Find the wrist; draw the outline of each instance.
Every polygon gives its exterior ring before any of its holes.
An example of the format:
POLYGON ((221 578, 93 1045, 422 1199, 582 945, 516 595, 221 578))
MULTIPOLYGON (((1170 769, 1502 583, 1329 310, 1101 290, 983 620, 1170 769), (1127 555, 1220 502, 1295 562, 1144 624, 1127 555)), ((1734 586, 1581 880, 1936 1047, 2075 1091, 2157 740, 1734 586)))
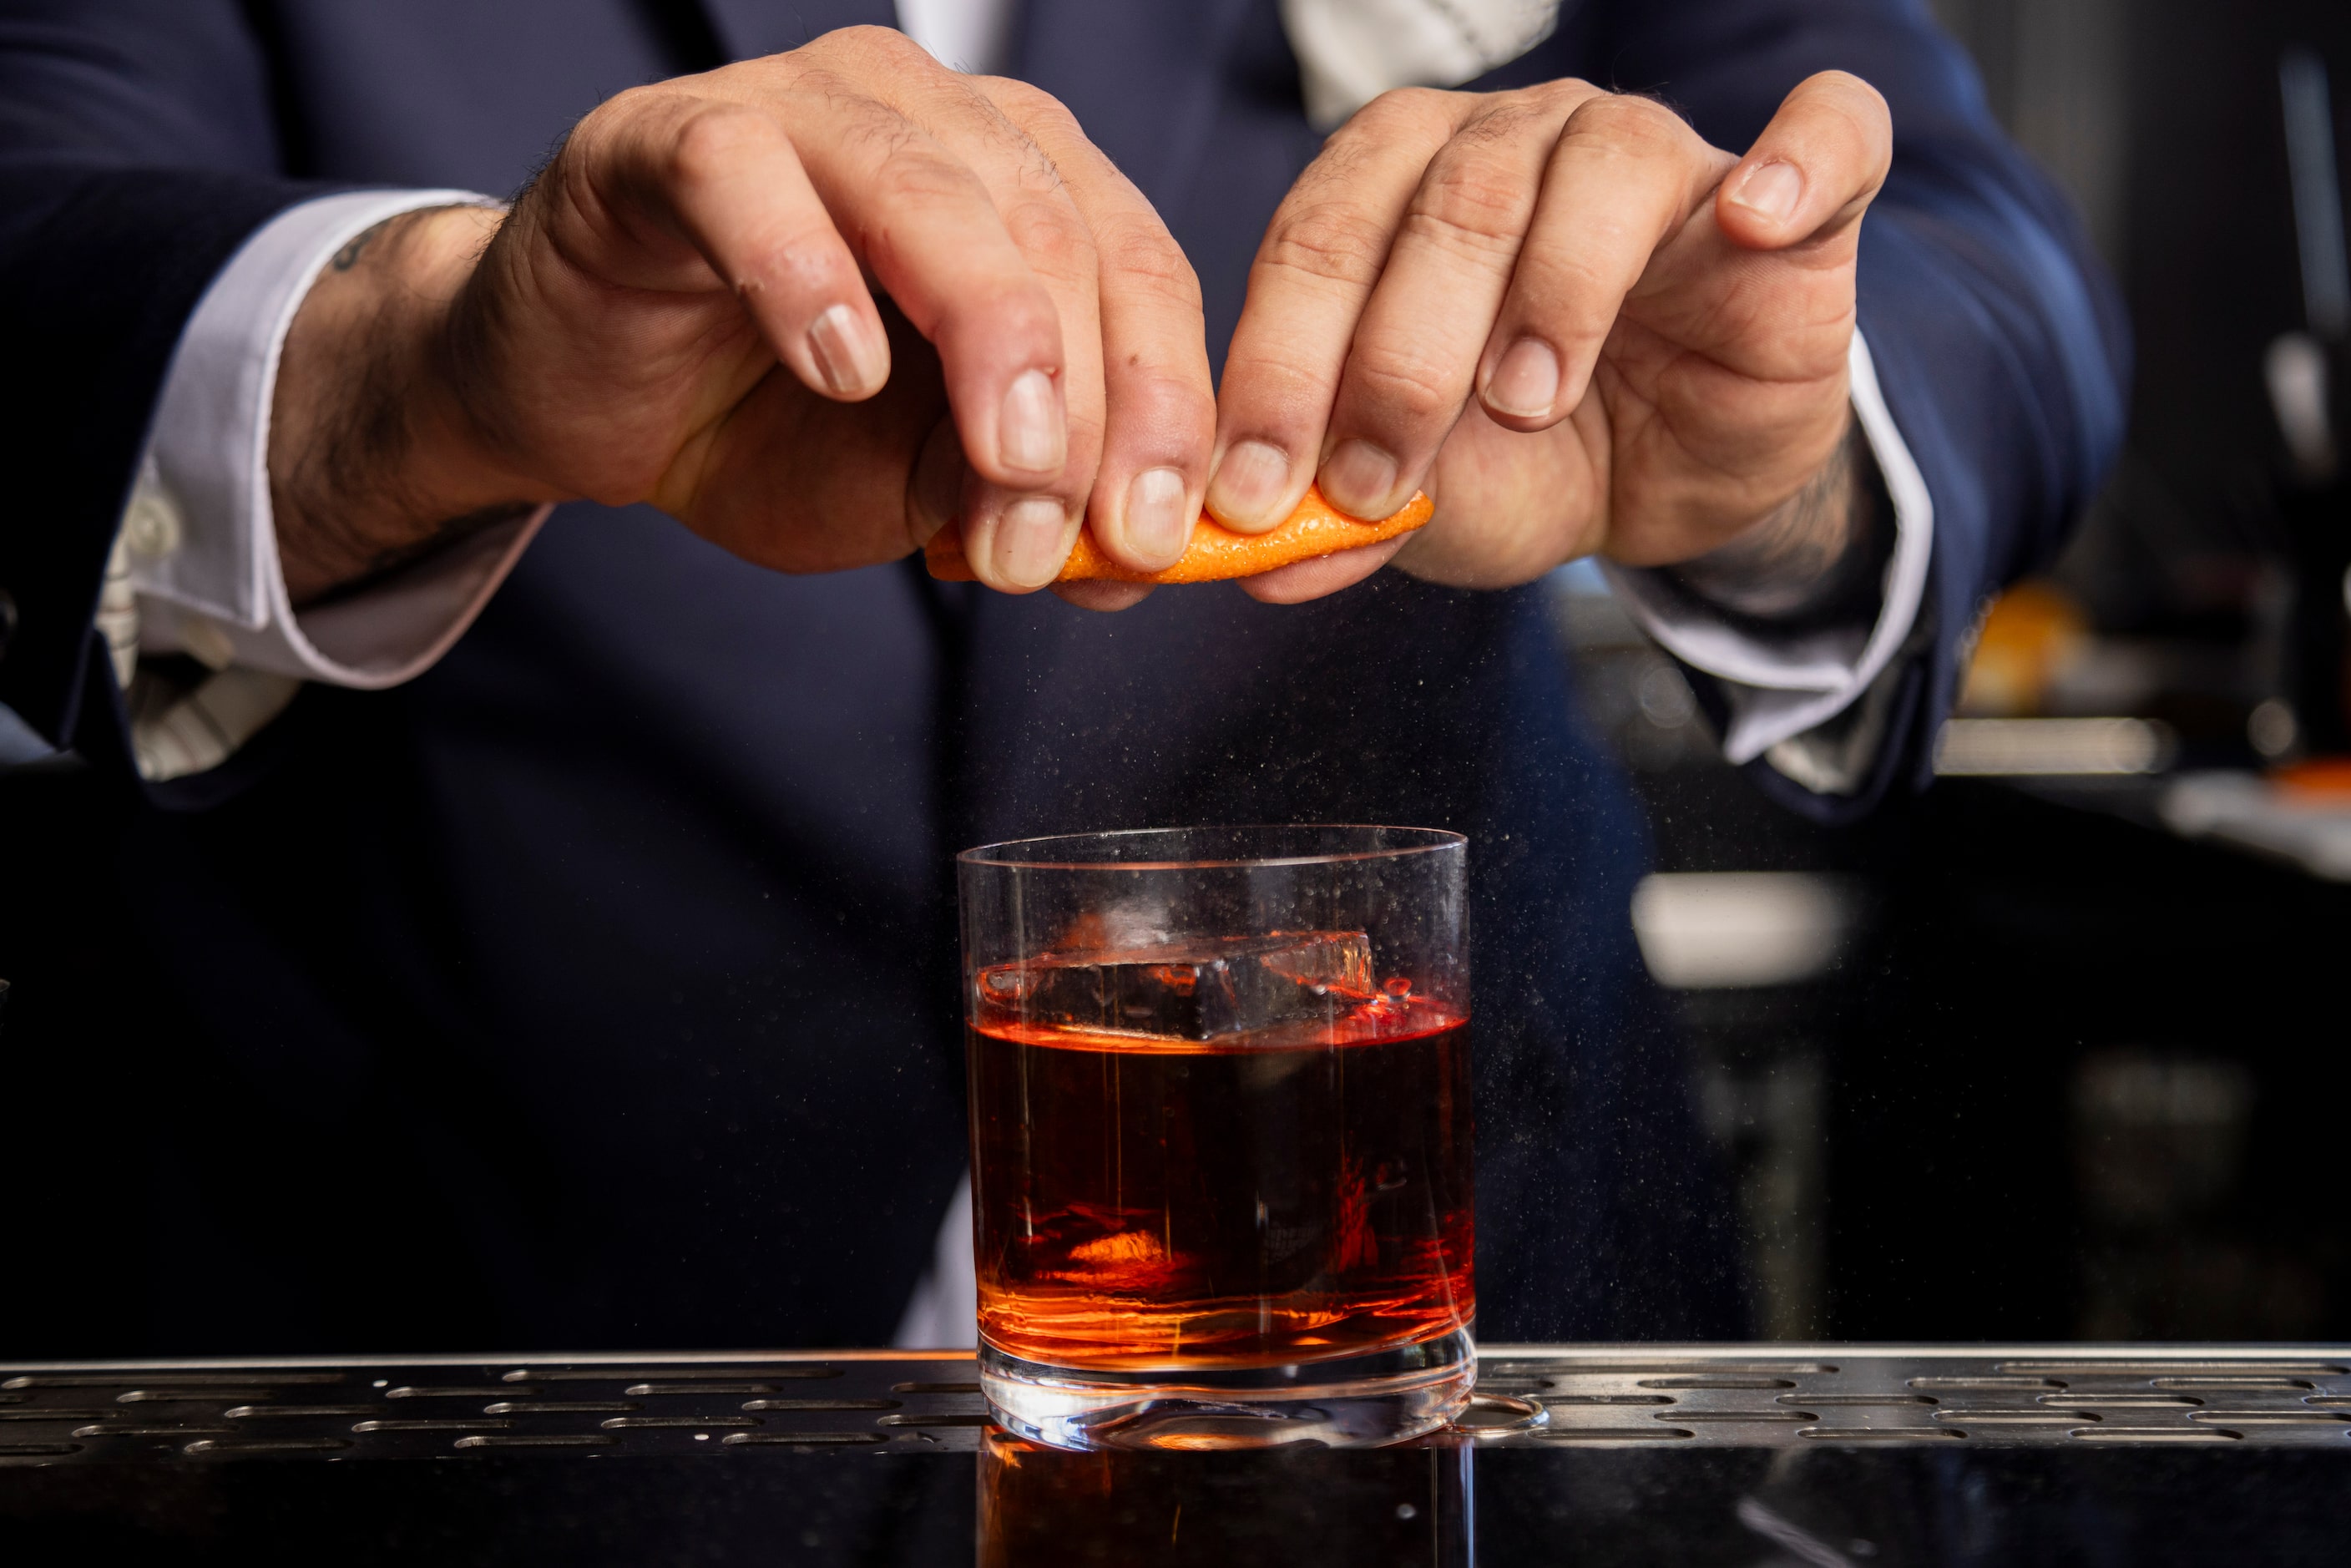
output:
POLYGON ((453 370, 464 357, 455 340, 455 307, 503 214, 490 208, 449 207, 421 210, 389 220, 344 245, 313 282, 287 335, 273 398, 267 467, 281 558, 290 597, 299 605, 392 567, 466 527, 554 498, 501 460, 466 413, 453 370))
POLYGON ((1844 621, 1864 615, 1876 601, 1891 543, 1890 510, 1865 437, 1855 422, 1818 473, 1792 497, 1726 543, 1701 556, 1664 569, 1684 590, 1734 616, 1789 627, 1844 621))

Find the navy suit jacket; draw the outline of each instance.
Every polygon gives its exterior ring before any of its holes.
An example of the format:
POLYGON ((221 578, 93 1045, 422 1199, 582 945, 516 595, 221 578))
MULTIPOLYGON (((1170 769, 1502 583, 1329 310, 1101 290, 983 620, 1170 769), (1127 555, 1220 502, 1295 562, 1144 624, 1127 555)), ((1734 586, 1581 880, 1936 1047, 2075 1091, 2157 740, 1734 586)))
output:
MULTIPOLYGON (((121 704, 90 625, 102 566, 173 340, 208 281, 256 225, 319 190, 376 183, 514 191, 575 118, 630 85, 892 16, 886 0, 6 0, 0 4, 0 340, 11 344, 0 583, 17 611, 0 698, 117 783, 120 930, 103 1024, 45 1012, 29 973, 5 1051, 103 1058, 143 1174, 124 1229, 150 1350, 860 1343, 888 1335, 965 1155, 948 857, 964 844, 1023 834, 1205 821, 1379 821, 1460 828, 1476 841, 1481 1298, 1489 1337, 1694 1335, 1736 1330, 1723 1211, 1625 915, 1644 836, 1625 787, 1577 716, 1538 594, 1441 591, 1392 574, 1316 605, 1272 610, 1224 587, 1164 593, 1118 617, 935 587, 907 564, 809 580, 756 570, 646 509, 561 508, 472 632, 424 678, 384 695, 314 687, 228 768, 168 787, 140 787, 127 759, 121 704)), ((1580 75, 1665 96, 1717 144, 1743 148, 1797 80, 1829 66, 1861 73, 1892 101, 1899 155, 1862 243, 1861 311, 1889 401, 1935 495, 1934 653, 1908 672, 1875 791, 1922 775, 1961 632, 1988 591, 2051 551, 2118 436, 2121 329, 2061 202, 1996 134, 1964 61, 1913 0, 1570 0, 1556 37, 1495 80, 1580 75)), ((1316 148, 1272 0, 1028 0, 1016 71, 1058 95, 1157 204, 1202 276, 1212 345, 1228 337, 1263 223, 1316 148)))

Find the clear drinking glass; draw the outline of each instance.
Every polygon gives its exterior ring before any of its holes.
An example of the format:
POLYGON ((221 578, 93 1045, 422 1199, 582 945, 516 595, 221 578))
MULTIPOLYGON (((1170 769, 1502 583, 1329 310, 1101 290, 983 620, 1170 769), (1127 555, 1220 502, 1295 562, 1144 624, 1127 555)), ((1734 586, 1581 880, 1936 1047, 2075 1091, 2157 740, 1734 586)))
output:
POLYGON ((958 862, 967 1022, 982 1391, 1008 1429, 1054 1447, 1254 1447, 1305 1440, 1346 1447, 1397 1440, 1436 1429, 1462 1409, 1474 1379, 1468 958, 1464 838, 1426 829, 1313 825, 1145 831, 1024 841, 967 851, 958 862))

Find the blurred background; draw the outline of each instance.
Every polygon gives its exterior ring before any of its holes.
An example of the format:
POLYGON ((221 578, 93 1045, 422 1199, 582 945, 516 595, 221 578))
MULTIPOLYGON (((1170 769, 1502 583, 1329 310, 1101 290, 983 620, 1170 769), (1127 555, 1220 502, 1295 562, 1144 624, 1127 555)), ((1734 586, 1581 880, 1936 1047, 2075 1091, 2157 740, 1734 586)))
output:
POLYGON ((1992 110, 2067 190, 2126 295, 2138 341, 2132 430, 2118 468, 2063 558, 1993 607, 1928 795, 1850 831, 1813 830, 1768 807, 1719 760, 1679 673, 1633 632, 1591 571, 1559 574, 1557 608, 1591 706, 1635 772, 1654 827, 1659 862, 1634 910, 1645 954, 1699 1044, 1701 1103, 1736 1171, 1757 1281, 1757 1333, 1776 1338, 2351 1338, 2351 1221, 2337 1200, 2343 1155, 2327 1130, 2351 1086, 2351 739, 2345 653, 2351 497, 2342 475, 2346 318, 2341 152, 2351 141, 2351 6, 2339 0, 1933 0, 1938 16, 1980 62, 1992 110))

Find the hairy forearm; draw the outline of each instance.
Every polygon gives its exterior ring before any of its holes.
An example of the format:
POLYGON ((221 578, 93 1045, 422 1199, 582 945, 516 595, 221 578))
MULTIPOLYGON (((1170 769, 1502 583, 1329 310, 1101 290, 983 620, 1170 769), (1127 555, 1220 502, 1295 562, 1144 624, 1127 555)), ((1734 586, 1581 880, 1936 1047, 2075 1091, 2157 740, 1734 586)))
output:
POLYGON ((366 232, 337 254, 308 293, 287 335, 273 399, 267 467, 281 561, 292 602, 301 606, 399 565, 462 532, 552 498, 500 463, 472 427, 455 394, 455 369, 463 351, 450 335, 451 308, 503 216, 485 208, 442 208, 403 214, 366 232))
POLYGON ((1690 591, 1735 615, 1784 623, 1819 621, 1861 611, 1875 596, 1891 532, 1872 456, 1855 423, 1815 476, 1791 498, 1728 543, 1667 570, 1690 591))

